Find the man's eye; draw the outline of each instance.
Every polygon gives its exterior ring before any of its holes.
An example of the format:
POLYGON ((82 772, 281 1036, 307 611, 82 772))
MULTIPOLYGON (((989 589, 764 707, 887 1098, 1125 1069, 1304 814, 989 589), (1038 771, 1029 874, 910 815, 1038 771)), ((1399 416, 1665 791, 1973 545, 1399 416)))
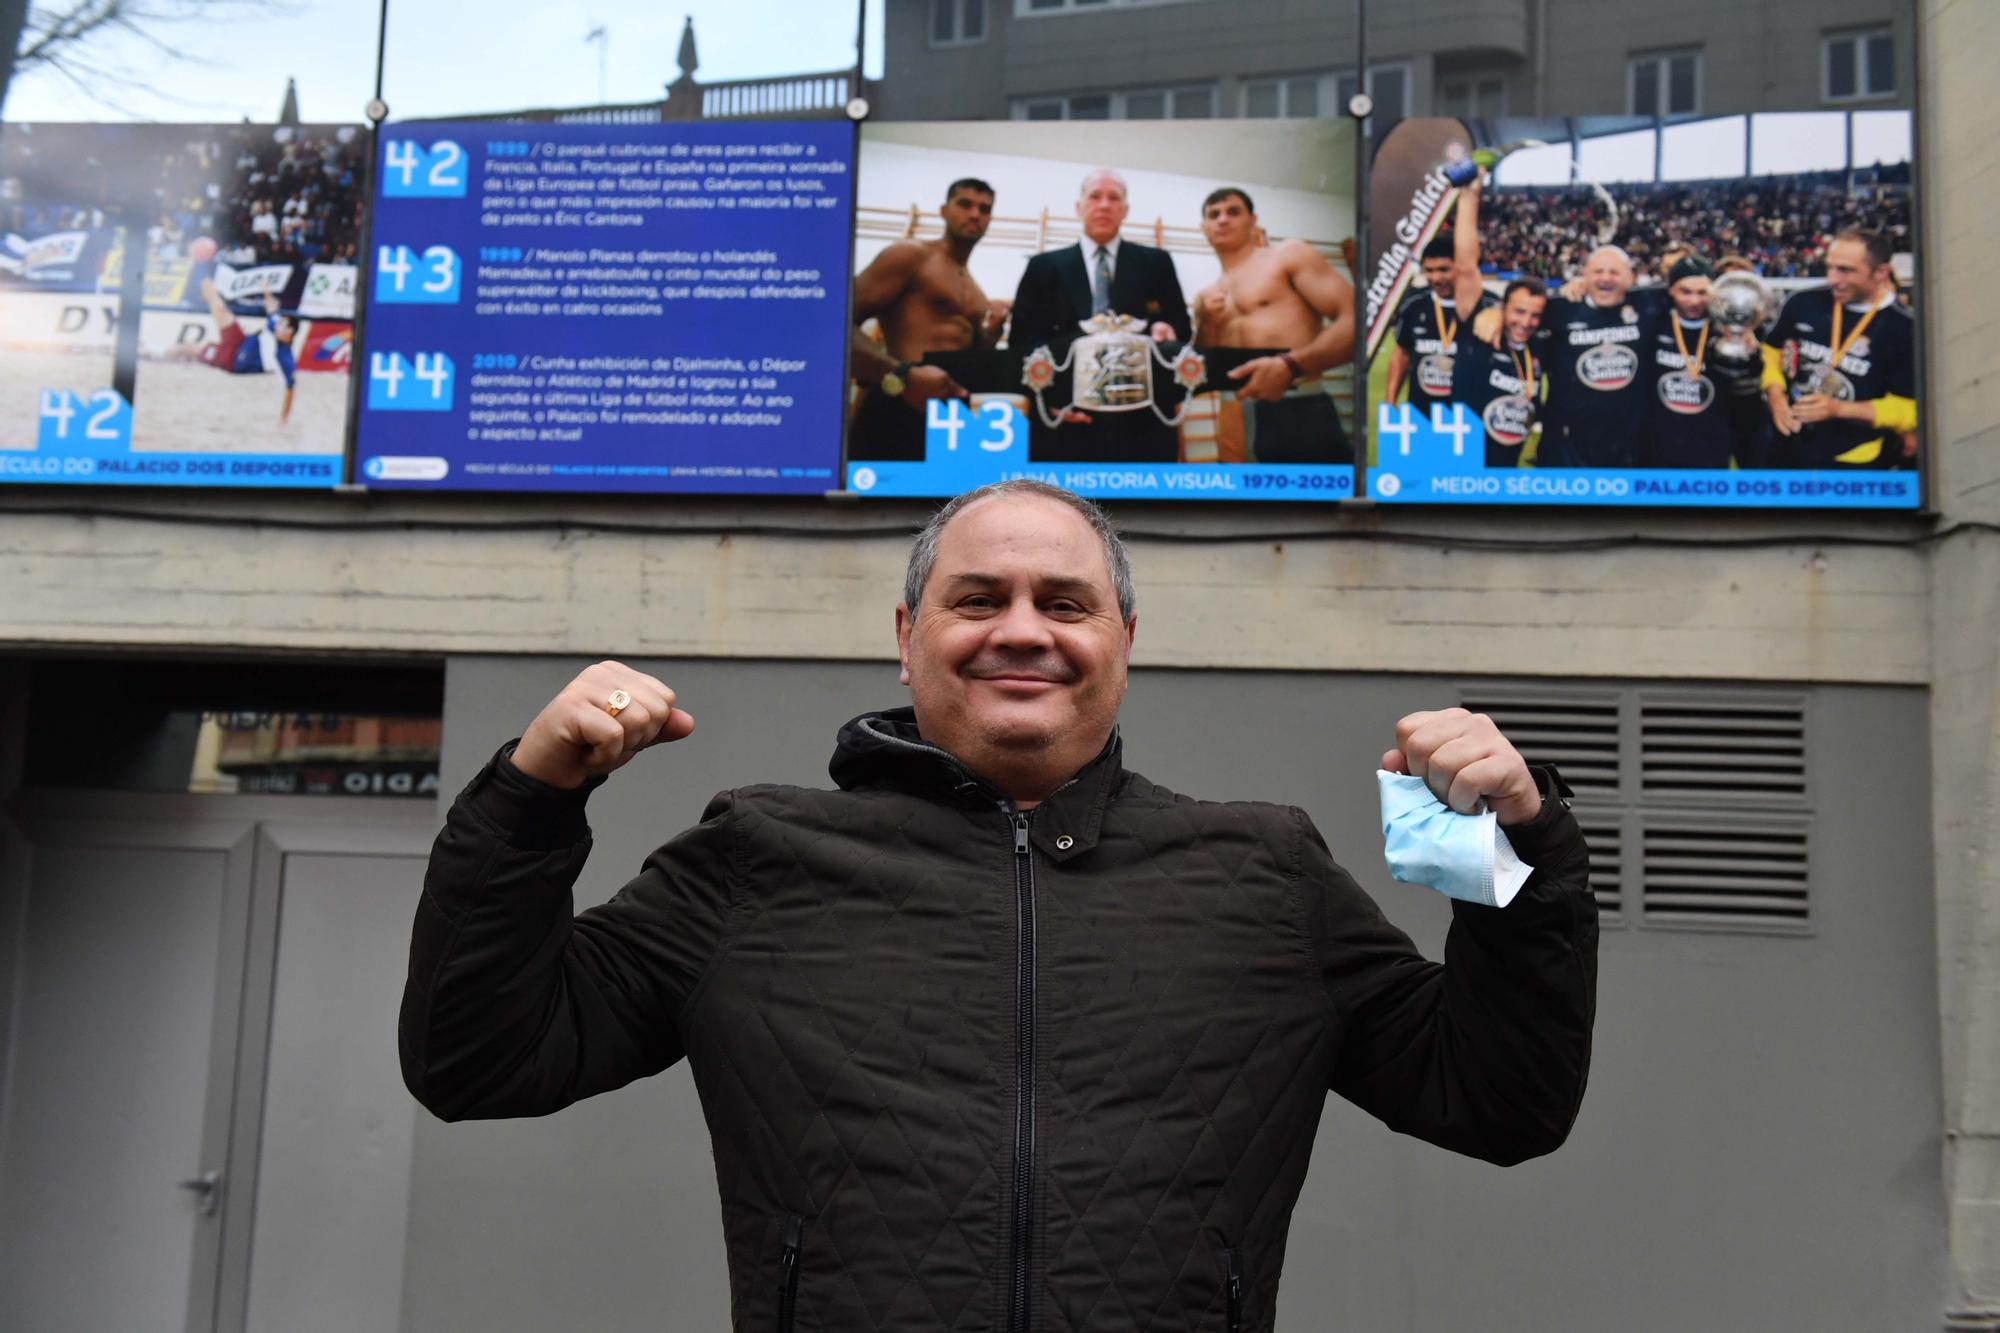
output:
POLYGON ((1064 599, 1049 603, 1047 609, 1050 614, 1061 616, 1070 616, 1083 614, 1085 609, 1075 602, 1064 599))

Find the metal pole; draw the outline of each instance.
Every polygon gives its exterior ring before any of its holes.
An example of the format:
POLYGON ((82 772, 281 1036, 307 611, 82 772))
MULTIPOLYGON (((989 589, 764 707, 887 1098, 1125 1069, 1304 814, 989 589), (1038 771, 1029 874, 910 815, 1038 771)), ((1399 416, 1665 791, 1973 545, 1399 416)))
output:
MULTIPOLYGON (((1351 103, 1348 111, 1355 130, 1355 187, 1356 209, 1354 283, 1356 310, 1356 354, 1352 372, 1354 479, 1350 494, 1354 499, 1366 499, 1366 472, 1370 437, 1368 331, 1371 313, 1366 309, 1366 294, 1371 286, 1369 249, 1370 205, 1369 181, 1372 162, 1372 146, 1367 117, 1354 116, 1351 103)), ((1356 59, 1356 95, 1367 96, 1366 0, 1357 0, 1356 59)))
POLYGON ((857 16, 856 58, 850 94, 850 99, 862 96, 865 88, 865 60, 866 44, 867 0, 858 0, 857 16))

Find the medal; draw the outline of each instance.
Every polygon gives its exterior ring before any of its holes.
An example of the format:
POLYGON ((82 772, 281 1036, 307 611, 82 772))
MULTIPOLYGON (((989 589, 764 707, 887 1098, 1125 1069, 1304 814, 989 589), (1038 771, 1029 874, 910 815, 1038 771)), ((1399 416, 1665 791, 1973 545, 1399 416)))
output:
POLYGON ((1439 330, 1442 346, 1449 347, 1454 341, 1458 326, 1455 321, 1447 323, 1441 299, 1434 290, 1431 295, 1436 323, 1439 330))
POLYGON ((1825 395, 1844 399, 1852 397, 1853 385, 1838 367, 1862 339, 1865 331, 1886 302, 1878 300, 1843 339, 1842 333, 1845 305, 1837 301, 1833 303, 1830 354, 1830 359, 1823 365, 1814 366, 1808 374, 1805 393, 1825 395))
POLYGON ((1709 320, 1703 319, 1695 353, 1690 357, 1684 338, 1681 320, 1676 315, 1672 321, 1675 342, 1684 364, 1684 372, 1692 379, 1700 379, 1710 330, 1709 320))
POLYGON ((1532 400, 1535 385, 1536 369, 1531 350, 1524 345, 1517 350, 1511 346, 1508 350, 1516 375, 1523 387, 1523 394, 1532 400))

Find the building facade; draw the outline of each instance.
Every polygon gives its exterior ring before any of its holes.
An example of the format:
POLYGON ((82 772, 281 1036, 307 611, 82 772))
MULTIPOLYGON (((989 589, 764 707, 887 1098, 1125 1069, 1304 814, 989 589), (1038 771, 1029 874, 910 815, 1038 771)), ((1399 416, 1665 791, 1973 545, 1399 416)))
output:
MULTIPOLYGON (((2000 350, 1977 282, 2000 237, 1990 200, 2000 8, 1927 0, 1918 22, 1889 4, 1823 4, 1806 23, 1760 1, 1591 25, 1576 0, 1462 0, 1379 16, 1368 46, 1403 65, 1413 115, 1495 95, 1513 115, 1618 110, 1636 81, 1669 98, 1691 50, 1701 113, 1799 108, 1832 67, 1908 106, 1921 68, 1926 443, 1933 510, 1919 515, 1114 507, 1131 538, 1142 604, 1125 734, 1135 768, 1194 794, 1299 802, 1388 912, 1436 956, 1444 904, 1386 878, 1369 773, 1400 713, 1457 702, 1484 709, 1572 775, 1593 843, 1605 926, 1593 1085, 1572 1141, 1554 1157, 1502 1173, 1399 1139, 1341 1102, 1329 1104, 1291 1240, 1279 1329, 2000 1329, 2000 507, 2000 350)), ((598 845, 576 901, 599 902, 720 788, 756 781, 819 783, 838 722, 899 700, 890 618, 919 504, 476 495, 0 492, 0 1298, 6 1326, 465 1331, 723 1327, 729 1298, 702 1107, 679 1069, 540 1121, 444 1125, 411 1104, 395 1070, 394 1013, 425 849, 440 807, 585 661, 615 655, 669 679, 702 723, 697 738, 641 760, 592 799, 598 845), (204 742, 188 715, 222 711, 433 717, 443 747, 435 796, 193 794, 172 787, 204 742)), ((1198 110, 1314 108, 1353 50, 1313 2, 909 3, 891 4, 883 118, 1030 115, 1049 100, 1115 95, 1123 114, 1198 110)))
MULTIPOLYGON (((1912 9, 1898 0, 1834 0, 1804 8, 1774 0, 1615 7, 1579 0, 1417 0, 1369 7, 1366 84, 1380 115, 1405 116, 1717 115, 1759 111, 1907 107, 1915 100, 1915 29, 1912 9)), ((1312 0, 887 0, 884 80, 877 112, 883 119, 1309 117, 1341 114, 1356 85, 1356 6, 1312 0)))

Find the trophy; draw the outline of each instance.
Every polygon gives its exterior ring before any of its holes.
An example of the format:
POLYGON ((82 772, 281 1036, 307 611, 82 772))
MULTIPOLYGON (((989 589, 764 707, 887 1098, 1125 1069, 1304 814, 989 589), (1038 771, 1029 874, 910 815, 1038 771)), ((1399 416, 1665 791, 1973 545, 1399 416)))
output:
POLYGON ((1148 325, 1140 318, 1104 312, 1080 323, 1082 332, 1059 362, 1046 345, 1035 348, 1024 361, 1022 380, 1035 397, 1037 412, 1051 430, 1060 426, 1071 409, 1089 412, 1117 412, 1148 408, 1165 425, 1177 427, 1185 415, 1188 402, 1206 377, 1205 360, 1189 345, 1170 361, 1145 331, 1148 325), (1154 399, 1152 374, 1155 363, 1171 371, 1184 393, 1172 416, 1161 411, 1154 399), (1052 411, 1043 397, 1058 373, 1074 367, 1072 403, 1052 411))
POLYGON ((1753 361, 1761 356, 1759 336, 1762 329, 1776 314, 1776 302, 1771 289, 1761 278, 1747 271, 1736 271, 1724 275, 1713 283, 1708 300, 1708 312, 1716 327, 1715 356, 1732 361, 1753 361))

